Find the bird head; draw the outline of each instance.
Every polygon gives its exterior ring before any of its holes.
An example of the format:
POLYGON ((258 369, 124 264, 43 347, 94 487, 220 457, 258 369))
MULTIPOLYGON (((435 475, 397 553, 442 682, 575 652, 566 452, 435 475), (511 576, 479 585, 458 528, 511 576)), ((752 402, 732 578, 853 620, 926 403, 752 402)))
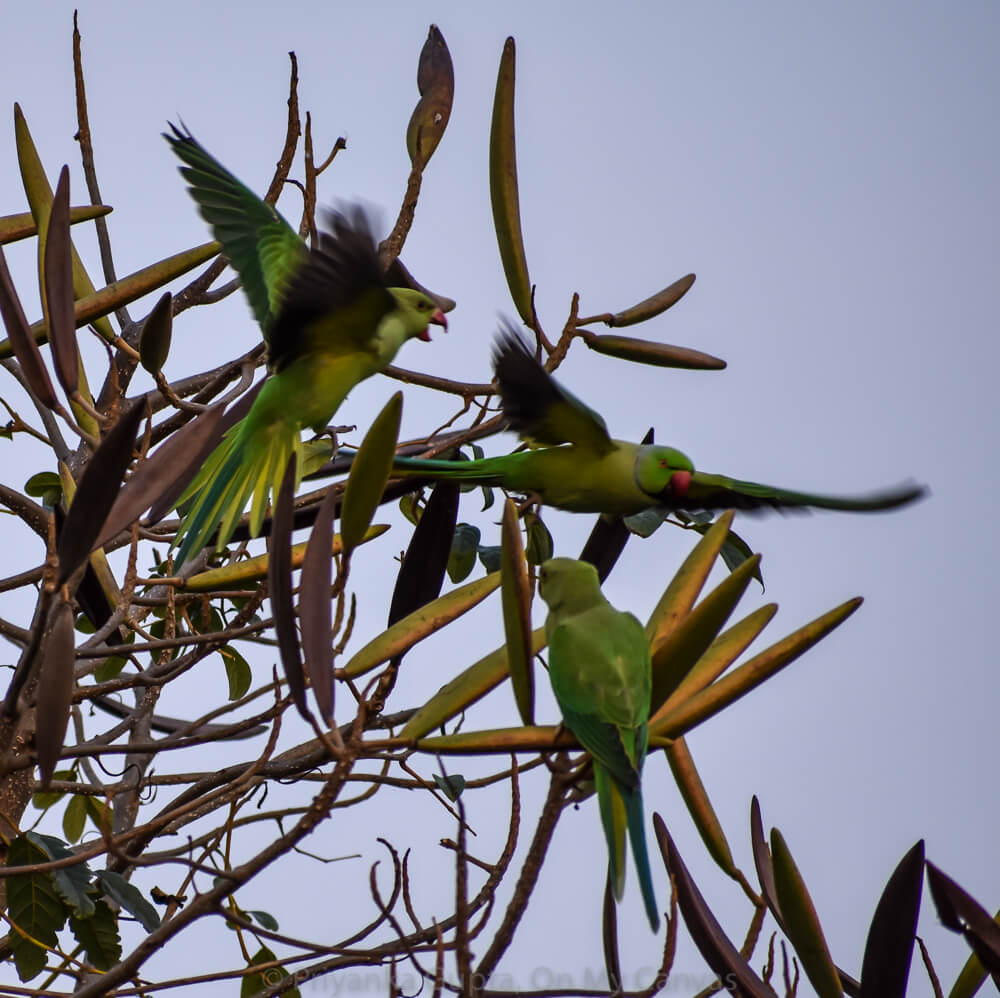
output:
POLYGON ((649 496, 669 505, 675 504, 686 495, 694 468, 689 458, 681 452, 673 448, 655 445, 640 446, 635 465, 635 478, 639 488, 649 496))
POLYGON ((418 338, 427 342, 431 341, 428 329, 429 324, 439 325, 447 331, 447 321, 441 308, 427 294, 408 288, 391 288, 390 292, 396 300, 400 313, 409 336, 418 338))
POLYGON ((594 593, 600 594, 597 570, 592 564, 567 558, 554 558, 543 562, 539 567, 539 593, 553 612, 568 611, 583 609, 593 601, 594 593))

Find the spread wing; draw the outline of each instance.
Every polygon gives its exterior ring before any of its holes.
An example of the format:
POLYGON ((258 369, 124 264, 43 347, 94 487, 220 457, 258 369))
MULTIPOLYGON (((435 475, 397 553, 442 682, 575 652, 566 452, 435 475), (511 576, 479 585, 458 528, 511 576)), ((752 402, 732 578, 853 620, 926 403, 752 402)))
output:
POLYGON ((546 445, 569 443, 590 449, 601 456, 615 449, 603 418, 556 382, 535 357, 529 346, 509 322, 504 321, 494 349, 493 361, 500 392, 503 412, 510 426, 523 438, 546 445))
POLYGON ((273 206, 266 203, 243 184, 213 157, 188 133, 171 124, 172 134, 163 134, 173 150, 186 165, 180 168, 203 218, 208 222, 226 257, 239 276, 253 312, 267 340, 281 299, 284 284, 301 262, 306 252, 304 243, 273 206))
POLYGON ((358 205, 352 205, 343 212, 329 212, 326 217, 327 230, 321 232, 316 246, 309 250, 304 262, 289 280, 271 332, 270 355, 272 366, 279 370, 291 359, 315 348, 340 351, 371 350, 375 348, 374 334, 381 320, 397 306, 386 284, 378 257, 377 245, 366 212, 358 205))

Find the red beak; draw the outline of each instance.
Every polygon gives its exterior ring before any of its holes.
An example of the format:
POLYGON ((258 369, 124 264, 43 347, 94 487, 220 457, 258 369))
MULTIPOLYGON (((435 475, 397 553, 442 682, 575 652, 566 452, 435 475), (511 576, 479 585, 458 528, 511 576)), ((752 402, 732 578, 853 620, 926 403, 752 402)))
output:
MULTIPOLYGON (((442 310, 439 307, 432 315, 428 323, 441 326, 446 332, 448 324, 447 320, 442 310)), ((429 342, 431 338, 427 328, 417 337, 425 342, 429 342)))
POLYGON ((683 499, 687 494, 691 479, 691 472, 684 470, 673 472, 666 491, 673 497, 679 499, 683 499))

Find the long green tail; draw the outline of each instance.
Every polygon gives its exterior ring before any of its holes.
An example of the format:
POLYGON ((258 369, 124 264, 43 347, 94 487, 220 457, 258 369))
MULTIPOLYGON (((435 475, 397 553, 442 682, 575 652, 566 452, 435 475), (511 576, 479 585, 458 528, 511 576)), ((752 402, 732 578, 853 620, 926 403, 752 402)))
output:
POLYGON ((637 788, 633 793, 622 793, 625 805, 628 832, 633 852, 634 860, 647 917, 654 932, 659 930, 659 914, 654 892, 645 836, 644 809, 640 790, 637 788))
POLYGON ((503 485, 512 460, 520 455, 508 455, 506 456, 468 461, 398 457, 393 460, 392 475, 399 477, 426 477, 436 479, 449 479, 473 482, 477 484, 498 486, 503 485))
POLYGON ((635 864, 647 917, 654 933, 659 930, 659 912, 656 903, 645 837, 644 810, 640 790, 629 791, 616 782, 606 767, 594 760, 594 774, 602 822, 608 848, 610 877, 615 898, 620 901, 624 889, 626 854, 626 831, 633 850, 635 864))
POLYGON ((269 496, 278 492, 290 455, 301 447, 297 425, 282 422, 261 426, 252 411, 245 419, 230 429, 181 498, 179 504, 194 496, 194 501, 182 520, 175 542, 181 542, 175 563, 180 565, 199 552, 216 528, 218 532, 215 549, 220 550, 225 547, 251 496, 250 535, 256 537, 262 524, 269 496))
POLYGON ((927 491, 925 487, 912 483, 904 483, 898 486, 865 495, 837 496, 800 492, 768 485, 699 472, 695 472, 683 497, 675 503, 682 507, 686 499, 695 508, 789 509, 811 507, 822 509, 855 512, 874 512, 890 510, 909 503, 925 495, 927 491))

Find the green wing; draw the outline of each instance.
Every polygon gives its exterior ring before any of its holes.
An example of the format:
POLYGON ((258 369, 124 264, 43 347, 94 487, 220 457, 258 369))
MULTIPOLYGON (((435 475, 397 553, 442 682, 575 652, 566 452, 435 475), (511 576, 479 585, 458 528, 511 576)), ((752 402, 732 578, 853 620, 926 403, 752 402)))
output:
POLYGON ((232 266, 239 276, 253 312, 267 340, 282 297, 283 288, 290 275, 295 272, 305 254, 305 244, 274 207, 266 203, 243 184, 213 157, 188 133, 171 124, 172 134, 163 134, 176 154, 186 165, 180 171, 189 184, 189 190, 232 266))
POLYGON ((623 787, 636 788, 645 748, 644 725, 649 713, 650 683, 649 652, 642 627, 632 615, 621 613, 606 605, 566 617, 549 629, 549 663, 552 688, 566 723, 591 755, 600 761, 623 787))
POLYGON ((576 712, 564 705, 557 697, 565 723, 588 753, 596 760, 601 763, 619 785, 634 790, 639 787, 639 771, 630 759, 622 739, 622 732, 615 726, 592 714, 576 712))
POLYGON ((368 217, 360 206, 352 205, 343 212, 330 212, 325 217, 326 230, 320 233, 317 242, 288 281, 271 332, 269 350, 271 364, 277 371, 295 358, 314 351, 341 353, 377 350, 376 334, 380 323, 396 306, 396 301, 386 285, 378 255, 378 250, 368 217))
POLYGON ((685 493, 676 496, 670 501, 671 506, 687 510, 739 509, 751 511, 780 510, 811 507, 834 510, 861 512, 890 510, 909 503, 924 495, 927 491, 923 486, 907 483, 884 491, 851 497, 830 496, 806 493, 694 471, 685 493))
POLYGON ((591 450, 601 457, 615 449, 603 418, 555 381, 535 357, 529 346, 509 322, 503 320, 501 332, 494 349, 493 364, 500 391, 503 412, 510 426, 523 438, 547 445, 570 443, 591 450))

